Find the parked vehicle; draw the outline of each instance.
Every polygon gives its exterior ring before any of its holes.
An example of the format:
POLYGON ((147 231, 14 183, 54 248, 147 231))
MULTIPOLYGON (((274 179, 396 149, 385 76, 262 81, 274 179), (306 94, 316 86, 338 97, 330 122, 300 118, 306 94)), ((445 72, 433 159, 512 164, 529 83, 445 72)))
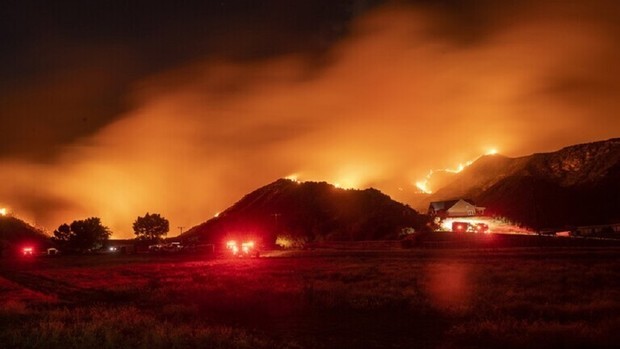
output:
POLYGON ((458 221, 452 222, 452 231, 458 233, 466 232, 481 233, 489 233, 489 226, 485 223, 471 223, 458 221))
POLYGON ((247 241, 240 244, 233 240, 227 241, 226 248, 231 252, 233 256, 240 257, 254 257, 256 258, 260 256, 260 253, 258 248, 254 241, 247 241))

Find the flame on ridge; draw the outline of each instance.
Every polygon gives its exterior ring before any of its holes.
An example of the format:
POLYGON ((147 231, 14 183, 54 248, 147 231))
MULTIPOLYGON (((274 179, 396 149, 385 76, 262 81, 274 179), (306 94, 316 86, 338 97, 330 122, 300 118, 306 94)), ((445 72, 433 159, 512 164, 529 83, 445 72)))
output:
POLYGON ((429 188, 429 183, 433 175, 438 172, 455 173, 459 173, 479 159, 484 156, 490 155, 494 155, 498 154, 498 149, 492 148, 485 153, 475 158, 464 163, 460 163, 456 168, 449 168, 430 170, 428 174, 423 179, 416 182, 415 185, 420 192, 426 194, 431 194, 434 192, 429 188))

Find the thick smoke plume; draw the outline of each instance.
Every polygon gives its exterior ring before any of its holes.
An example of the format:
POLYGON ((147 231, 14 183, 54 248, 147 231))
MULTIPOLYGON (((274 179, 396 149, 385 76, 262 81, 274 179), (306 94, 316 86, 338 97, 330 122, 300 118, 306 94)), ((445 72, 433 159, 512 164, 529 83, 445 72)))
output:
POLYGON ((615 137, 620 130, 618 87, 620 78, 617 30, 595 16, 572 16, 581 9, 536 7, 497 19, 494 26, 474 41, 465 43, 439 31, 445 19, 433 12, 403 5, 380 7, 357 20, 347 35, 320 60, 294 55, 242 63, 211 59, 181 66, 135 83, 129 99, 132 107, 116 122, 63 150, 62 156, 45 165, 36 165, 18 160, 0 162, 0 180, 11 185, 4 186, 0 197, 19 215, 52 230, 61 223, 96 215, 114 230, 114 237, 131 237, 131 222, 146 212, 158 212, 171 220, 171 227, 196 225, 232 204, 248 191, 281 177, 295 175, 301 180, 324 180, 347 188, 374 186, 401 200, 409 200, 416 190, 414 183, 434 168, 449 167, 475 157, 494 147, 506 155, 517 156, 539 151, 550 151, 566 145, 615 137))

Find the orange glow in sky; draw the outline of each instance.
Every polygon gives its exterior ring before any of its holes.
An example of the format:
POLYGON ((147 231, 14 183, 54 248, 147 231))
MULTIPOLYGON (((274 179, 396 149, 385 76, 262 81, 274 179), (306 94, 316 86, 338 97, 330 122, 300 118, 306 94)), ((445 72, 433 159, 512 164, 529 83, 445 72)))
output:
MULTIPOLYGON (((11 204, 11 212, 52 231, 61 224, 96 215, 119 238, 133 238, 132 221, 146 212, 156 212, 169 219, 171 226, 191 227, 207 220, 253 190, 285 176, 296 181, 326 181, 343 188, 376 188, 407 203, 415 194, 436 192, 432 182, 442 174, 463 172, 481 153, 517 156, 555 150, 568 145, 617 137, 620 132, 620 99, 615 91, 620 91, 618 35, 605 29, 607 24, 561 2, 536 5, 526 11, 491 17, 479 27, 492 28, 479 37, 443 34, 445 20, 421 7, 396 4, 377 6, 354 18, 344 35, 324 50, 322 58, 294 53, 243 60, 196 56, 133 82, 120 92, 125 105, 114 120, 56 149, 57 154, 39 162, 15 156, 0 158, 0 184, 0 200, 11 204)), ((66 90, 47 88, 49 100, 62 93, 72 98, 81 91, 69 82, 66 90)), ((66 80, 89 79, 94 72, 76 73, 66 80)), ((97 71, 98 76, 112 76, 115 70, 97 71)), ((93 94, 103 93, 94 82, 93 94)), ((75 123, 89 122, 87 114, 75 123)))

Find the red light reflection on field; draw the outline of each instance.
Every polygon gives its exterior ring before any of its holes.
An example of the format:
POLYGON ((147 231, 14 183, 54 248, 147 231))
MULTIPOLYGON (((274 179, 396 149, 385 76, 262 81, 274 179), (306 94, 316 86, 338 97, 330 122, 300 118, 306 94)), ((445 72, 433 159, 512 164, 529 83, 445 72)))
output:
POLYGON ((429 266, 426 271, 426 290, 434 306, 441 309, 458 312, 466 310, 470 306, 471 296, 471 286, 469 268, 465 265, 453 263, 454 264, 437 264, 429 266))

